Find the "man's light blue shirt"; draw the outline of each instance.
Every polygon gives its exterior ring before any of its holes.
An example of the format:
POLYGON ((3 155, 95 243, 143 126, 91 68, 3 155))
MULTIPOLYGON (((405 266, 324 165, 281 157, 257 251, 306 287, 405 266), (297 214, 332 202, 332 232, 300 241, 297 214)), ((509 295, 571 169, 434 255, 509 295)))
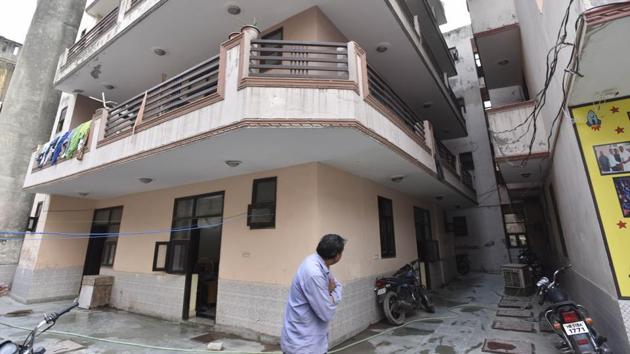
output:
POLYGON ((285 312, 284 324, 281 336, 281 347, 283 352, 287 354, 322 354, 328 351, 328 324, 332 319, 342 296, 342 285, 334 279, 324 261, 317 253, 307 257, 300 266, 290 288, 288 301, 285 312), (335 289, 331 294, 328 289, 329 279, 333 279, 336 285, 335 289))

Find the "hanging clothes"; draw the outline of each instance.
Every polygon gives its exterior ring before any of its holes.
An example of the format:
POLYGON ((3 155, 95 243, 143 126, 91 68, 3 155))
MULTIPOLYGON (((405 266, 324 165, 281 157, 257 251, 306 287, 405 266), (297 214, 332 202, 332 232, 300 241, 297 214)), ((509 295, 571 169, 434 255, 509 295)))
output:
POLYGON ((60 135, 57 135, 49 142, 47 147, 43 154, 43 157, 40 162, 40 167, 44 166, 51 158, 53 154, 56 147, 56 145, 60 138, 60 135))
POLYGON ((78 150, 82 150, 83 145, 79 143, 82 141, 86 140, 89 133, 91 125, 91 121, 88 121, 81 124, 73 130, 73 134, 69 141, 68 146, 63 157, 68 158, 72 158, 76 151, 78 154, 78 150))
POLYGON ((61 154, 65 146, 67 146, 67 142, 70 137, 72 133, 72 131, 67 131, 69 132, 64 133, 59 140, 58 140, 51 158, 51 163, 52 165, 56 164, 58 158, 61 154))

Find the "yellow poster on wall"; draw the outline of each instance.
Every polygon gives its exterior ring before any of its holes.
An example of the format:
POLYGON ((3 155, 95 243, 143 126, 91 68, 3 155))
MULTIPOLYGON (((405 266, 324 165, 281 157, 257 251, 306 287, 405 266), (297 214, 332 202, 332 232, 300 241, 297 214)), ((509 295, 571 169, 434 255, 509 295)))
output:
POLYGON ((573 107, 571 109, 576 131, 589 178, 594 199, 598 210, 600 223, 620 298, 630 299, 630 97, 602 103, 595 103, 573 107))

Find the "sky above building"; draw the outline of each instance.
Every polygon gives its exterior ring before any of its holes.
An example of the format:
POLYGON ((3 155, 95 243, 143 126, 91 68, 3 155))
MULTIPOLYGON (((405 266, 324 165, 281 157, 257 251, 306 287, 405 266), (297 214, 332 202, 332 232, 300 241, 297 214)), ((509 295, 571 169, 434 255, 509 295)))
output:
POLYGON ((471 22, 469 14, 467 9, 466 0, 442 0, 447 20, 447 23, 439 27, 442 32, 447 32, 452 30, 463 26, 470 25, 471 22))
POLYGON ((0 0, 0 35, 11 40, 21 43, 24 43, 25 38, 34 12, 36 7, 37 1, 35 0, 0 0))

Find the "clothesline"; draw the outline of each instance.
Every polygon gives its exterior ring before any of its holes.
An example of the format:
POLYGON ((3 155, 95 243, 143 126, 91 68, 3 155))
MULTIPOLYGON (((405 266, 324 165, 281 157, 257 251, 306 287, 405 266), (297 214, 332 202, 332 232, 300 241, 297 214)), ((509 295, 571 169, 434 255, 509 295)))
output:
POLYGON ((60 157, 66 159, 72 158, 76 155, 77 159, 82 159, 83 153, 87 145, 87 141, 90 133, 91 121, 88 121, 81 124, 72 130, 57 135, 50 141, 42 146, 41 150, 37 153, 37 163, 40 168, 47 164, 49 161, 53 166, 60 157))

